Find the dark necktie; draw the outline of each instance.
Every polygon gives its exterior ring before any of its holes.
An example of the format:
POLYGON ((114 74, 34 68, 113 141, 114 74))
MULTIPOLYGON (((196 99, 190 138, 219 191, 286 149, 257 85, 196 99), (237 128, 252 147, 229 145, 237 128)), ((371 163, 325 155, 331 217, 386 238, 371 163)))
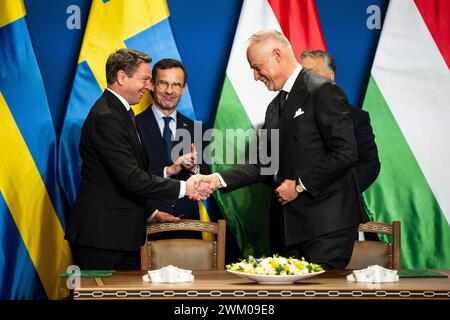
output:
POLYGON ((163 117, 165 124, 164 122, 163 134, 163 138, 165 143, 167 155, 170 162, 172 163, 171 156, 171 152, 173 147, 172 136, 172 132, 169 126, 169 124, 172 119, 171 117, 163 117))
POLYGON ((281 90, 279 96, 279 104, 280 116, 282 113, 287 100, 287 96, 288 92, 281 90))
POLYGON ((130 117, 132 121, 133 125, 138 137, 139 141, 140 142, 141 142, 139 134, 137 130, 136 124, 134 111, 130 108, 128 111, 130 117))

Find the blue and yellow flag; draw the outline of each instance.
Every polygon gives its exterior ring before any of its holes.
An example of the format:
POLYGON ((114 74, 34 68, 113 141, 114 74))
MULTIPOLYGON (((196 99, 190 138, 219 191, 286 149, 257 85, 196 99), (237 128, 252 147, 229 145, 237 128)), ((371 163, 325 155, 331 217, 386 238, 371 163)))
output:
MULTIPOLYGON (((78 62, 77 69, 61 134, 59 164, 59 179, 70 205, 74 204, 80 180, 81 162, 78 149, 82 125, 90 109, 106 87, 105 63, 109 55, 116 50, 123 47, 129 47, 146 53, 156 62, 164 58, 170 58, 181 60, 172 31, 169 19, 170 15, 166 0, 135 0, 131 1, 119 0, 93 0, 78 62)), ((188 87, 181 99, 178 110, 195 122, 196 118, 188 87)), ((151 103, 151 96, 147 93, 138 105, 132 107, 136 114, 145 110, 151 103)), ((208 214, 200 203, 202 220, 209 220, 208 214)))
POLYGON ((26 13, 23 1, 19 1, 0 1, 0 150, 0 240, 0 299, 58 299, 68 294, 64 282, 60 280, 59 273, 64 272, 71 261, 69 245, 64 239, 64 216, 62 203, 56 177, 56 136, 42 80, 26 23, 26 13))

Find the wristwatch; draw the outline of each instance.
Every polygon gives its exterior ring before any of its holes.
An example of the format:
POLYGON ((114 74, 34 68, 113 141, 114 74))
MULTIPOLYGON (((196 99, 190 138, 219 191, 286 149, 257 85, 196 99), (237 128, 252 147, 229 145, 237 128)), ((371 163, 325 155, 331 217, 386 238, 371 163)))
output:
POLYGON ((301 193, 304 189, 300 183, 300 179, 296 179, 296 181, 295 190, 299 193, 301 193))

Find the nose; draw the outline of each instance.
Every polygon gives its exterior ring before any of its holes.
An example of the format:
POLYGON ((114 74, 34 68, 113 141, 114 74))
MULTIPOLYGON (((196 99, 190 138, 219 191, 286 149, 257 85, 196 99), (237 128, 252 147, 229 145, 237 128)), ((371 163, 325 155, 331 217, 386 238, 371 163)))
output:
POLYGON ((169 84, 165 90, 165 93, 170 94, 174 91, 173 90, 172 84, 169 84))

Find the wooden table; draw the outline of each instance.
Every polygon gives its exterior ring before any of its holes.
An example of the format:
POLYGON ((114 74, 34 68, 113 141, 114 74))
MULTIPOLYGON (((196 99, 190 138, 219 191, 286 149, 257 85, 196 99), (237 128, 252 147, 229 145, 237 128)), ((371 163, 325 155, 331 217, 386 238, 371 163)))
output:
MULTIPOLYGON (((209 299, 315 299, 420 299, 425 300, 450 299, 450 278, 401 278, 399 282, 379 284, 347 282, 346 277, 351 271, 347 270, 332 270, 312 278, 301 280, 296 283, 288 285, 262 285, 224 271, 194 271, 195 280, 190 283, 179 283, 175 284, 161 283, 143 283, 142 278, 143 272, 116 272, 111 278, 81 278, 81 285, 73 290, 73 298, 85 300, 90 299, 184 299, 200 300, 209 299)), ((450 270, 438 271, 450 277, 450 270)))

